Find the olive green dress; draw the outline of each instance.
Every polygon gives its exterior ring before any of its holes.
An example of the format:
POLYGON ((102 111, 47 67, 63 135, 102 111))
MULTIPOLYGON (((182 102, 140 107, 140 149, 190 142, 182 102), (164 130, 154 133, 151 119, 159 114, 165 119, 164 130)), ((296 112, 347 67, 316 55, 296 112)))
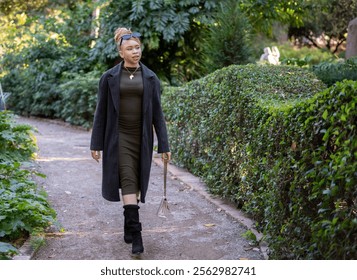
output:
POLYGON ((122 195, 131 194, 139 194, 139 178, 141 137, 142 117, 142 106, 143 84, 141 69, 122 67, 120 82, 120 97, 119 120, 119 174, 121 190, 122 195), (134 77, 130 79, 132 73, 134 77))

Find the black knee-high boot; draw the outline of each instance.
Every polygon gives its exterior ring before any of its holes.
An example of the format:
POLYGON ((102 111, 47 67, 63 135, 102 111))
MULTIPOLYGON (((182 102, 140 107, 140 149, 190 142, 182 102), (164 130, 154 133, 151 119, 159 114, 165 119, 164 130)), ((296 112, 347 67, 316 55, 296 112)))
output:
POLYGON ((124 217, 124 241, 128 244, 132 243, 132 234, 129 229, 128 224, 128 220, 127 218, 128 214, 126 214, 126 211, 124 207, 124 213, 123 211, 124 217))
POLYGON ((140 207, 137 205, 124 205, 124 214, 129 235, 131 234, 132 238, 132 253, 135 254, 139 254, 144 252, 144 248, 143 245, 141 232, 142 230, 141 224, 139 221, 139 211, 140 207))

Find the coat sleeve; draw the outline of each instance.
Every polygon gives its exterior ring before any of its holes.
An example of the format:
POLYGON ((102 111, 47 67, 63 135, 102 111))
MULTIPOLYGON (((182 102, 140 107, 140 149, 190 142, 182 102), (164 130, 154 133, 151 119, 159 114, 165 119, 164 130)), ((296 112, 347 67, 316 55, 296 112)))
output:
POLYGON ((161 102, 161 86, 159 81, 156 77, 155 80, 155 84, 153 96, 153 123, 157 137, 158 141, 158 153, 163 153, 168 152, 170 151, 169 146, 166 124, 162 109, 161 102))
POLYGON ((90 149, 96 151, 102 151, 104 147, 104 138, 106 126, 107 106, 108 88, 107 75, 103 74, 99 82, 99 87, 98 92, 96 109, 94 117, 92 133, 91 138, 90 149))

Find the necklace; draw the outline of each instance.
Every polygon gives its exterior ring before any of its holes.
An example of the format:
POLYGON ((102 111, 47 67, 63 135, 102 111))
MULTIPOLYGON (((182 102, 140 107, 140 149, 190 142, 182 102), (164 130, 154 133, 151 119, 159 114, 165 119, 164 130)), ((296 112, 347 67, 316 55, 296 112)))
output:
POLYGON ((139 66, 132 72, 130 72, 128 68, 124 66, 124 67, 130 74, 129 78, 132 80, 134 77, 134 75, 139 68, 141 66, 139 66))

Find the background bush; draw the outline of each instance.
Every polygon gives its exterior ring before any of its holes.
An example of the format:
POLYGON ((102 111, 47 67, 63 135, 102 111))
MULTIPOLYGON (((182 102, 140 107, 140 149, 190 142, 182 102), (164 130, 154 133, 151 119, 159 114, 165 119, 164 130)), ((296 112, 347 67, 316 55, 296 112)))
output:
POLYGON ((92 71, 87 73, 69 73, 66 75, 66 79, 63 83, 59 85, 59 100, 55 106, 59 109, 55 116, 62 119, 67 122, 72 124, 81 126, 86 128, 90 128, 92 123, 96 105, 99 79, 102 74, 97 71, 92 71))
POLYGON ((46 117, 53 117, 57 109, 53 106, 58 99, 58 83, 60 80, 62 72, 67 70, 70 66, 57 59, 65 54, 67 49, 59 44, 64 43, 59 40, 53 39, 41 42, 45 40, 41 35, 37 35, 38 42, 30 48, 23 49, 19 55, 9 54, 3 58, 3 67, 9 69, 8 74, 3 78, 2 82, 4 90, 12 93, 8 101, 9 108, 14 111, 26 115, 30 115, 46 117))
POLYGON ((318 93, 326 87, 310 71, 295 67, 281 66, 262 66, 250 65, 228 67, 179 88, 166 88, 163 97, 165 113, 168 118, 173 157, 177 162, 205 180, 211 192, 230 199, 256 219, 259 228, 265 235, 271 250, 270 257, 276 259, 356 259, 356 189, 356 178, 354 173, 356 152, 355 127, 356 114, 354 109, 356 85, 352 82, 339 85, 335 88, 318 93))
POLYGON ((11 69, 9 73, 2 79, 4 90, 12 93, 8 100, 8 108, 21 115, 63 119, 69 123, 76 125, 80 125, 88 128, 91 124, 95 108, 100 71, 95 69, 88 72, 81 71, 77 68, 86 58, 78 58, 70 54, 72 49, 57 46, 58 42, 55 40, 50 40, 44 45, 36 46, 32 49, 27 49, 23 50, 23 55, 26 59, 19 60, 20 56, 7 55, 4 59, 5 65, 11 65, 17 60, 16 67, 11 69))
POLYGON ((325 61, 330 61, 337 58, 327 50, 323 50, 313 47, 309 47, 305 46, 300 48, 294 46, 290 43, 287 43, 278 45, 280 53, 280 60, 282 64, 300 66, 313 66, 325 61))
POLYGON ((107 67, 88 57, 95 38, 92 32, 94 25, 91 15, 93 11, 93 5, 87 1, 78 1, 69 3, 47 3, 46 8, 33 10, 24 2, 29 11, 23 12, 23 6, 19 7, 20 1, 12 5, 12 12, 19 9, 21 14, 4 16, 0 21, 5 23, 4 30, 4 40, 0 42, 0 56, 1 64, 0 78, 4 91, 11 93, 8 102, 8 108, 18 114, 50 118, 60 118, 70 123, 87 127, 89 120, 93 118, 87 116, 92 114, 93 100, 97 93, 97 86, 92 86, 95 81, 93 76, 104 71, 107 67))
POLYGON ((357 57, 354 57, 347 60, 329 61, 322 62, 317 65, 313 66, 312 70, 323 82, 329 86, 331 86, 337 82, 342 81, 346 79, 351 80, 357 81, 357 57))
POLYGON ((7 111, 0 111, 0 162, 18 162, 25 161, 31 159, 32 155, 36 151, 36 147, 35 140, 32 134, 32 128, 27 125, 20 125, 15 123, 13 115, 7 111))
POLYGON ((232 0, 220 2, 218 11, 213 16, 216 22, 216 24, 210 27, 203 41, 203 62, 206 74, 218 69, 234 64, 246 64, 253 61, 252 57, 251 40, 252 28, 249 23, 248 19, 240 9, 238 1, 232 0))

